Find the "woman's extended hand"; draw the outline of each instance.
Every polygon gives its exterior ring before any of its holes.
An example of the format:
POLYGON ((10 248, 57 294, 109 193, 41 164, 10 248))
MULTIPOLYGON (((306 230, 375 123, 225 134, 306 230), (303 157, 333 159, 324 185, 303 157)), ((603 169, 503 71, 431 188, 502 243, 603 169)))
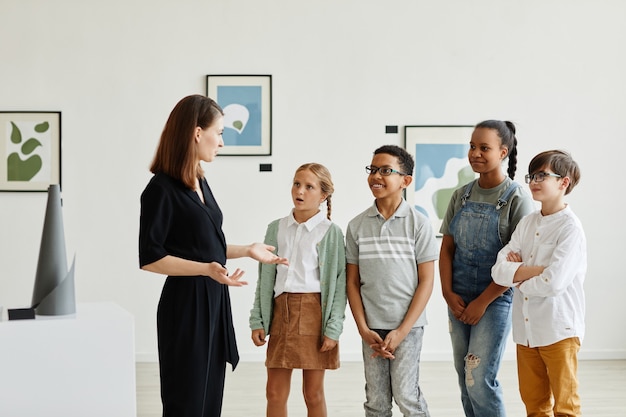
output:
POLYGON ((244 274, 246 272, 238 268, 230 275, 228 271, 225 267, 220 264, 216 262, 212 262, 208 264, 209 272, 207 275, 219 283, 224 284, 230 286, 243 286, 249 283, 245 281, 240 281, 240 279, 244 274))
POLYGON ((269 264, 278 264, 289 265, 287 258, 279 257, 273 253, 275 251, 275 247, 261 243, 254 243, 249 246, 249 256, 254 259, 262 263, 269 264))

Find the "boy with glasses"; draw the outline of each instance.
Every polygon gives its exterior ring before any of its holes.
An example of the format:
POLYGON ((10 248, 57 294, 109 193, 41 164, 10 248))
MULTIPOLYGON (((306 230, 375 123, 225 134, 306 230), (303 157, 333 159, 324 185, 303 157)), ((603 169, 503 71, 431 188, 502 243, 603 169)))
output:
POLYGON ((432 292, 434 277, 434 263, 438 258, 439 249, 430 221, 403 199, 403 190, 411 184, 414 162, 410 154, 399 146, 387 145, 376 149, 370 166, 366 167, 369 187, 375 199, 373 205, 349 222, 346 238, 346 274, 348 299, 362 342, 366 384, 365 416, 391 415, 393 397, 404 416, 429 416, 427 405, 419 385, 419 365, 424 327, 426 319, 424 310, 432 292))
POLYGON ((513 338, 517 346, 518 377, 520 393, 529 416, 581 416, 581 410, 577 376, 577 356, 584 333, 585 299, 583 285, 587 265, 585 236, 581 223, 563 198, 579 183, 580 172, 577 164, 567 152, 553 150, 540 153, 532 159, 529 165, 529 174, 525 176, 534 200, 541 202, 541 209, 527 216, 520 221, 509 243, 500 252, 491 273, 496 284, 515 288, 513 304, 513 338))

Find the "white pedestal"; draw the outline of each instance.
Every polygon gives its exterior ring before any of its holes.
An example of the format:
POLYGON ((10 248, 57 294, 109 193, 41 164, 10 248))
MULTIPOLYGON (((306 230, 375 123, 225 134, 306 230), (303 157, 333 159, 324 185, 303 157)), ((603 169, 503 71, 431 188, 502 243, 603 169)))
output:
POLYGON ((134 319, 132 315, 114 303, 86 303, 77 305, 77 313, 73 316, 47 318, 39 316, 33 320, 0 321, 0 416, 23 417, 97 417, 136 417, 135 355, 134 348, 134 319))

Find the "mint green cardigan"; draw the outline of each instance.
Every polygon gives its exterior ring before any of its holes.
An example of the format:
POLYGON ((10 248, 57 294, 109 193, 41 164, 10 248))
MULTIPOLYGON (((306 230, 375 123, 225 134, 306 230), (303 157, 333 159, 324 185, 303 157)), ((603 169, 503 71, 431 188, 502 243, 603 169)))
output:
MULTIPOLYGON (((320 274, 322 314, 322 334, 330 339, 337 340, 342 332, 347 300, 346 294, 345 253, 345 245, 344 238, 341 228, 333 223, 321 241, 317 244, 318 258, 320 274)), ((259 264, 259 275, 257 283, 253 308, 250 312, 249 324, 252 330, 262 329, 268 336, 273 313, 274 289, 276 274, 276 264, 259 264)), ((268 226, 264 242, 277 248, 277 237, 279 220, 275 220, 268 226)))

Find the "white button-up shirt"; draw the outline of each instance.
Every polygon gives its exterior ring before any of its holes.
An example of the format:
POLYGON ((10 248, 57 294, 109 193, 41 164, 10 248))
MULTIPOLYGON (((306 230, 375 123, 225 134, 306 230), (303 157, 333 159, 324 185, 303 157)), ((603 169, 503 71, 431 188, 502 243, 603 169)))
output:
POLYGON ((523 218, 517 226, 509 243, 499 252, 497 260, 492 269, 492 278, 497 284, 510 287, 515 286, 513 306, 513 339, 515 343, 531 347, 547 346, 571 337, 579 337, 582 341, 585 329, 584 317, 585 313, 585 300, 583 285, 587 267, 586 239, 581 223, 568 206, 559 212, 546 216, 537 211, 523 218), (514 274, 520 265, 537 266, 545 266, 544 272, 518 285, 513 283, 514 274), (523 263, 506 261, 508 252, 520 253, 523 263))
POLYGON ((325 211, 321 211, 304 223, 297 223, 294 218, 293 211, 290 215, 280 220, 277 237, 278 247, 278 256, 289 259, 289 266, 277 264, 277 272, 274 293, 275 298, 284 292, 299 293, 320 293, 320 282, 318 260, 318 245, 330 227, 331 223, 326 217, 325 211))

